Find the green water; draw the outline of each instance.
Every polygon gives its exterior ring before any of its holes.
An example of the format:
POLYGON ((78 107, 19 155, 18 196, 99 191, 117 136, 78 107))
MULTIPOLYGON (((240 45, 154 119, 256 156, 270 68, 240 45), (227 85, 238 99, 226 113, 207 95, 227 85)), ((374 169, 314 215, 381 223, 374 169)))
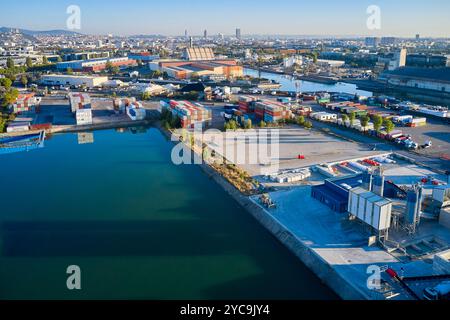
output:
POLYGON ((0 156, 1 201, 0 218, 0 299, 266 299, 337 299, 332 292, 214 182, 209 179, 197 166, 174 166, 170 160, 171 144, 154 128, 139 134, 104 131, 94 133, 95 143, 79 145, 76 134, 57 135, 45 143, 45 148, 28 152, 0 156), (77 264, 81 269, 81 291, 71 291, 66 288, 66 267, 77 264))

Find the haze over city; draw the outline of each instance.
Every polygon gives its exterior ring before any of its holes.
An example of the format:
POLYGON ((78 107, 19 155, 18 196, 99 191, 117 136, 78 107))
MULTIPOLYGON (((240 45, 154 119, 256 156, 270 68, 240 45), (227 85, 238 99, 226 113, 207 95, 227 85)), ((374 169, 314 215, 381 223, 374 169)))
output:
POLYGON ((405 1, 370 0, 322 1, 286 0, 276 1, 258 0, 216 2, 201 0, 190 1, 176 0, 171 1, 169 7, 166 2, 133 0, 129 1, 108 1, 104 0, 54 1, 48 0, 36 1, 26 0, 12 3, 2 7, 0 14, 0 24, 5 27, 22 28, 36 30, 65 29, 67 17, 66 10, 69 5, 79 5, 82 15, 82 26, 80 32, 86 34, 103 34, 126 35, 146 34, 181 35, 187 29, 190 35, 201 35, 206 28, 209 34, 232 34, 236 27, 242 28, 243 34, 314 35, 333 35, 340 36, 363 35, 387 35, 403 37, 411 37, 418 33, 425 37, 449 37, 450 21, 447 16, 450 9, 450 2, 443 0, 423 1, 419 0, 405 1), (378 5, 381 10, 381 29, 373 31, 367 29, 366 22, 368 15, 366 11, 370 5, 378 5), (29 9, 24 12, 23 7, 29 9))

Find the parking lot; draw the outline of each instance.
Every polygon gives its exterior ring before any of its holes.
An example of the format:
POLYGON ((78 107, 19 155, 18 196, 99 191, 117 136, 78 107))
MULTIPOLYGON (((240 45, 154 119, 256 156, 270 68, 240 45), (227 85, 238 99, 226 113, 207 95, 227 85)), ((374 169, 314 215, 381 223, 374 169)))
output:
POLYGON ((409 135, 420 145, 425 143, 431 140, 433 144, 432 148, 419 151, 424 154, 439 157, 450 157, 450 125, 444 123, 438 120, 428 119, 426 126, 413 128, 407 127, 399 127, 398 129, 403 131, 405 134, 409 135))
MULTIPOLYGON (((401 130, 406 135, 410 135, 414 141, 420 145, 422 145, 431 140, 434 145, 428 149, 418 150, 418 152, 422 154, 440 158, 447 157, 450 159, 450 126, 442 121, 423 116, 427 118, 427 122, 426 126, 411 128, 413 127, 397 126, 395 130, 401 130)), ((324 111, 332 113, 338 113, 325 108, 315 103, 305 103, 313 108, 313 112, 322 112, 324 111)), ((388 113, 396 113, 395 111, 378 107, 370 107, 372 111, 388 113)))

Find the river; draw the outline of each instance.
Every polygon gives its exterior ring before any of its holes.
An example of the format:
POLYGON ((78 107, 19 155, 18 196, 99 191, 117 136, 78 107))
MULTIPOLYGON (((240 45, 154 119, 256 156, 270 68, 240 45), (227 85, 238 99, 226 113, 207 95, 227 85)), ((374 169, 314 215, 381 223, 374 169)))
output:
POLYGON ((156 129, 150 128, 137 132, 98 131, 90 135, 64 134, 54 136, 46 142, 44 148, 26 152, 0 155, 2 189, 0 193, 0 299, 286 299, 337 299, 336 295, 212 180, 196 166, 175 166, 170 159, 172 144, 156 129), (81 271, 81 290, 68 291, 66 270, 69 265, 79 266, 81 271))
MULTIPOLYGON (((300 80, 296 80, 291 76, 272 73, 262 72, 260 77, 264 78, 274 80, 282 85, 281 90, 286 91, 297 91, 296 83, 299 83, 299 92, 317 92, 321 91, 336 92, 340 92, 352 94, 357 94, 362 96, 371 97, 374 93, 367 91, 357 89, 356 85, 345 83, 340 82, 331 85, 318 83, 307 81, 300 80)), ((254 77, 258 77, 258 71, 253 69, 245 68, 244 73, 245 75, 249 75, 254 77)))

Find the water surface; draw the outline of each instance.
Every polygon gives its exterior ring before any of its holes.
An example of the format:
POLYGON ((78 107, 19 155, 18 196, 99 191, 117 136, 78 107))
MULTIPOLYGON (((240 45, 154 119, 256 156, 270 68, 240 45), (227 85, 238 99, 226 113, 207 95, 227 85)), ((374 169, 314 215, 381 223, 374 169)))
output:
MULTIPOLYGON (((232 298, 261 299, 336 299, 335 295, 310 271, 215 183, 196 166, 174 166, 170 160, 171 145, 157 129, 150 129, 143 134, 119 133, 113 130, 94 132, 94 143, 78 144, 78 134, 57 135, 46 141, 43 149, 0 156, 2 189, 0 194, 0 299, 228 299, 232 298), (82 291, 69 291, 66 287, 66 268, 70 265, 79 265, 82 272, 82 291)), ((89 135, 79 138, 89 142, 89 135)))
MULTIPOLYGON (((322 91, 335 92, 339 92, 353 94, 357 94, 363 96, 369 97, 374 96, 372 92, 357 89, 357 85, 340 82, 333 84, 325 84, 308 81, 299 80, 295 80, 290 76, 284 75, 265 72, 261 72, 261 77, 264 78, 274 80, 282 85, 280 90, 287 91, 297 91, 296 83, 299 83, 299 92, 318 92, 322 91)), ((245 68, 244 70, 244 74, 256 77, 258 76, 258 71, 253 69, 245 68)))

